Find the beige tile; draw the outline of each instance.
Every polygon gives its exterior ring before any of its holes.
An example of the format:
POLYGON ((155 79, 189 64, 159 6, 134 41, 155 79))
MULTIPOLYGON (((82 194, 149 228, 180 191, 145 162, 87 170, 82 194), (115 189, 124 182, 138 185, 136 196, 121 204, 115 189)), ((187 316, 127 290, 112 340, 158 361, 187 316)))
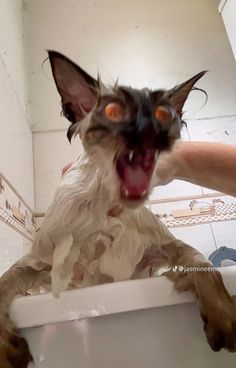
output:
POLYGON ((192 246, 201 252, 204 256, 208 258, 211 253, 216 250, 216 247, 214 239, 212 233, 210 225, 206 224, 202 224, 204 225, 197 225, 186 227, 174 228, 170 229, 170 230, 174 236, 192 246))
POLYGON ((33 170, 32 134, 28 125, 20 104, 16 96, 11 83, 1 62, 0 63, 0 74, 1 86, 5 87, 0 89, 0 114, 1 118, 0 131, 0 145, 1 149, 0 162, 0 169, 21 195, 32 208, 34 205, 34 195, 33 170))
POLYGON ((34 163, 35 185, 35 194, 36 212, 45 212, 51 203, 55 190, 60 182, 62 170, 65 165, 76 159, 80 151, 81 144, 78 137, 70 144, 67 139, 66 135, 66 131, 57 131, 51 132, 35 133, 33 137, 34 143, 34 163))
POLYGON ((231 144, 236 145, 236 115, 230 117, 224 116, 220 118, 215 117, 215 118, 199 120, 191 121, 188 122, 188 128, 190 136, 192 141, 201 141, 218 142, 227 144, 231 144))
POLYGON ((225 246, 236 249, 236 221, 227 221, 223 222, 219 222, 212 224, 212 227, 217 247, 225 246))
POLYGON ((201 187, 198 186, 190 183, 178 180, 176 180, 164 186, 159 186, 154 188, 150 196, 150 199, 158 199, 169 198, 187 196, 197 195, 201 195, 202 194, 201 187))
POLYGON ((1 241, 0 258, 0 275, 9 269, 12 264, 13 264, 19 259, 26 253, 29 251, 24 249, 23 244, 24 238, 18 233, 12 229, 7 225, 1 221, 0 222, 0 237, 1 241))

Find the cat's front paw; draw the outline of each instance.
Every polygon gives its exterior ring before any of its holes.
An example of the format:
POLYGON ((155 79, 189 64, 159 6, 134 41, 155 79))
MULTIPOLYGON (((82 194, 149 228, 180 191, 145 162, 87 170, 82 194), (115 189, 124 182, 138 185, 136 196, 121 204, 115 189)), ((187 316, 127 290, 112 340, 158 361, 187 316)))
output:
POLYGON ((236 308, 232 300, 231 303, 228 299, 220 297, 214 308, 206 309, 203 311, 201 311, 201 316, 203 320, 204 324, 204 329, 209 344, 214 351, 218 351, 224 348, 231 352, 236 352, 236 308))
POLYGON ((32 356, 29 350, 28 344, 24 338, 20 336, 15 332, 10 333, 4 331, 4 326, 0 333, 0 368, 27 368, 29 363, 33 360, 32 356))

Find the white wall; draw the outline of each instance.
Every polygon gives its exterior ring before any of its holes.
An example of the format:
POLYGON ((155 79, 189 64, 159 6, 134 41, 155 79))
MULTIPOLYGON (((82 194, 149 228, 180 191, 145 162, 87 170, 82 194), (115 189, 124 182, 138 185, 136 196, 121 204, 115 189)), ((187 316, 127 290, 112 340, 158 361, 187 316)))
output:
POLYGON ((42 62, 47 55, 45 49, 51 49, 58 50, 79 63, 82 67, 95 76, 98 69, 106 80, 113 82, 119 74, 120 82, 139 87, 145 86, 154 88, 169 87, 189 77, 202 70, 211 70, 198 85, 206 89, 209 95, 209 100, 205 108, 192 115, 201 106, 204 99, 202 95, 194 93, 191 99, 194 103, 190 110, 193 118, 236 114, 235 96, 236 82, 235 63, 221 16, 218 12, 218 0, 137 0, 133 1, 121 0, 96 0, 92 1, 74 0, 27 0, 26 5, 26 24, 29 56, 31 123, 34 131, 64 128, 68 125, 65 120, 59 117, 59 98, 52 80, 48 61, 42 70, 42 62))
POLYGON ((225 26, 234 55, 236 61, 236 39, 235 28, 236 8, 236 4, 235 0, 220 0, 219 10, 222 16, 225 26))
POLYGON ((71 146, 66 138, 65 140, 66 132, 64 131, 53 131, 49 132, 42 132, 33 135, 34 143, 34 154, 35 176, 36 190, 35 195, 37 212, 45 212, 52 200, 56 188, 60 180, 62 172, 62 168, 76 158, 81 144, 79 139, 73 140, 71 146))
MULTIPOLYGON (((99 70, 106 81, 111 82, 118 76, 121 83, 139 87, 147 86, 153 88, 169 87, 184 80, 201 70, 210 69, 209 73, 199 82, 199 86, 207 90, 209 97, 207 105, 197 112, 204 101, 203 95, 193 93, 186 106, 189 129, 183 133, 186 139, 223 141, 236 144, 235 126, 236 120, 235 94, 236 90, 236 66, 221 17, 218 12, 218 0, 171 0, 167 1, 153 0, 120 1, 108 0, 81 1, 77 0, 45 1, 30 0, 26 2, 26 10, 27 20, 26 25, 29 48, 30 96, 31 122, 34 135, 36 210, 43 213, 50 203, 55 188, 60 179, 62 167, 76 157, 80 144, 77 139, 71 147, 66 139, 67 120, 60 116, 60 100, 53 82, 47 61, 42 70, 42 62, 46 56, 45 49, 54 49, 62 52, 77 62, 85 69, 93 75, 99 70)), ((192 243, 207 255, 225 242, 214 233, 212 224, 198 227, 175 229, 174 233, 185 241, 192 243)), ((176 182, 162 188, 158 188, 154 191, 153 198, 201 194, 209 191, 191 184, 176 182)), ((234 246, 233 235, 227 245, 234 246)), ((224 225, 229 227, 235 225, 230 222, 224 225)))
POLYGON ((177 1, 171 0, 165 2, 158 0, 117 1, 113 0, 85 1, 75 0, 64 1, 26 0, 26 30, 28 46, 28 57, 30 88, 30 100, 31 122, 34 133, 35 149, 35 166, 36 210, 46 209, 50 202, 51 194, 60 175, 53 152, 58 152, 57 163, 63 164, 67 158, 72 161, 75 150, 69 147, 66 138, 62 138, 68 125, 67 119, 60 117, 60 100, 54 84, 48 61, 42 69, 42 63, 46 55, 45 49, 53 49, 61 51, 76 61, 95 76, 98 68, 106 80, 114 80, 120 74, 120 82, 139 87, 147 86, 155 88, 168 87, 189 77, 201 70, 207 69, 211 71, 199 82, 199 86, 207 90, 209 97, 207 104, 198 112, 204 101, 204 95, 194 92, 185 107, 188 121, 215 117, 236 115, 235 95, 236 87, 236 66, 221 16, 218 12, 218 0, 181 0, 177 1), (42 168, 38 166, 38 155, 45 155, 45 148, 41 138, 36 135, 44 133, 43 137, 51 149, 46 151, 47 155, 39 159, 48 169, 49 176, 42 175, 42 168), (40 197, 44 190, 44 185, 50 189, 48 199, 42 202, 40 197), (55 137, 60 136, 60 144, 55 137), (71 152, 70 157, 63 152, 71 152), (44 184, 46 179, 50 185, 44 184))
MULTIPOLYGON (((17 0, 1 0, 0 9, 0 99, 0 114, 1 118, 0 129, 0 145, 1 149, 0 160, 0 170, 10 181, 30 206, 34 208, 33 160, 32 149, 32 137, 31 130, 28 123, 29 118, 26 106, 27 87, 25 75, 24 41, 23 32, 23 15, 22 2, 17 0)), ((27 248, 28 241, 12 229, 0 221, 0 239, 1 243, 0 252, 0 274, 19 258, 23 255, 27 248)))

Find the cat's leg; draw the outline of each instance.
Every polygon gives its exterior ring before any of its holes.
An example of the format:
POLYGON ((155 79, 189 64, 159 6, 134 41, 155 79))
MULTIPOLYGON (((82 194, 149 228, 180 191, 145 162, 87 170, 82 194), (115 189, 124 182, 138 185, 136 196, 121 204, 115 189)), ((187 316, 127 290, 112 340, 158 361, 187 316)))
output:
POLYGON ((23 337, 20 337, 19 332, 14 324, 9 317, 9 308, 15 296, 20 295, 26 295, 30 289, 43 285, 49 281, 50 277, 49 271, 51 267, 35 262, 35 268, 26 264, 31 264, 32 256, 27 256, 15 264, 4 274, 0 277, 0 368, 26 368, 32 359, 27 343, 23 337))
POLYGON ((157 217, 146 208, 142 208, 138 218, 136 227, 142 229, 142 233, 148 236, 151 247, 145 251, 143 259, 137 267, 141 269, 154 259, 150 266, 168 265, 169 270, 163 274, 174 283, 175 288, 179 291, 192 291, 197 298, 201 316, 204 323, 204 329, 211 348, 215 351, 225 348, 231 351, 236 351, 236 308, 233 300, 227 291, 223 283, 222 277, 218 271, 212 269, 211 263, 204 258, 204 256, 195 249, 181 241, 176 239, 168 230, 165 225, 161 223, 157 217), (205 271, 200 271, 203 266, 205 271))
POLYGON ((165 276, 174 283, 175 288, 179 291, 192 291, 197 298, 201 316, 204 323, 204 328, 208 342, 214 351, 219 351, 222 347, 232 352, 236 352, 236 308, 233 300, 225 288, 221 275, 218 271, 212 270, 211 263, 206 260, 197 250, 179 240, 175 239, 163 225, 159 223, 158 228, 161 235, 160 244, 160 251, 168 260, 169 267, 171 267, 169 271, 165 272, 165 276), (200 271, 202 266, 205 270, 200 271))

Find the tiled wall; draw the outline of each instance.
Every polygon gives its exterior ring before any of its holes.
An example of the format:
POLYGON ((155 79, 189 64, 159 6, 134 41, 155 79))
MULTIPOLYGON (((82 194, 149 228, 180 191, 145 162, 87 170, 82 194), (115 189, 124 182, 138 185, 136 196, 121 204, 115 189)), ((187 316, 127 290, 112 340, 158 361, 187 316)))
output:
MULTIPOLYGON (((24 47, 23 30, 22 26, 23 22, 23 1, 17 1, 1 0, 0 25, 0 79, 1 83, 0 88, 0 114, 1 118, 0 129, 0 146, 1 150, 0 159, 0 171, 7 177, 32 209, 34 206, 33 163, 32 146, 32 137, 31 130, 28 123, 28 114, 26 105, 27 93, 25 74, 24 47)), ((29 247, 29 241, 23 237, 4 223, 0 221, 0 274, 5 271, 8 267, 24 254, 29 247)))
POLYGON ((67 164, 74 160, 78 156, 80 149, 80 139, 72 140, 72 144, 70 144, 66 137, 66 131, 53 131, 49 132, 33 133, 34 149, 35 184, 35 207, 37 212, 45 212, 51 202, 56 188, 60 180, 62 172, 62 168, 67 164))

